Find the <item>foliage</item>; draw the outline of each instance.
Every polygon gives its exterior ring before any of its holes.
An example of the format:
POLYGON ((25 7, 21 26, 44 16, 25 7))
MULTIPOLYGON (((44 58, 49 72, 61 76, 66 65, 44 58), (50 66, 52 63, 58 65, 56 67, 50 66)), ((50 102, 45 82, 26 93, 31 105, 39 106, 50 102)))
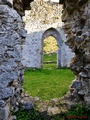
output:
MULTIPOLYGON (((88 118, 90 115, 90 113, 88 109, 85 105, 80 106, 80 105, 77 104, 75 105, 68 111, 64 113, 56 115, 50 116, 49 115, 49 120, 83 120, 81 119, 86 120, 88 119, 89 120, 88 118), (69 116, 76 117, 81 117, 83 118, 68 118, 68 116, 71 117, 69 116), (84 118, 83 117, 84 116, 88 117, 86 119, 84 118)), ((41 116, 41 114, 37 111, 34 109, 30 110, 30 111, 28 110, 24 110, 20 108, 19 111, 15 112, 12 112, 12 115, 16 115, 17 119, 18 120, 47 120, 47 119, 43 117, 45 116, 41 116)))
POLYGON ((17 120, 45 120, 40 114, 39 112, 34 109, 30 110, 30 111, 28 110, 24 110, 20 108, 19 109, 17 112, 12 112, 12 115, 15 115, 17 118, 17 120))
POLYGON ((48 36, 50 37, 47 37, 44 41, 43 49, 44 53, 48 54, 54 52, 56 52, 58 49, 57 43, 56 39, 52 36, 48 36))
POLYGON ((72 108, 64 114, 66 115, 64 116, 68 117, 68 119, 73 120, 80 120, 81 118, 85 120, 86 120, 89 115, 90 115, 90 111, 89 113, 87 106, 86 108, 86 105, 82 105, 80 106, 79 104, 75 104, 77 105, 72 106, 72 108), (86 119, 84 118, 82 117, 86 117, 87 118, 86 119), (69 118, 71 117, 72 117, 74 118, 69 118))
POLYGON ((65 113, 61 113, 63 114, 59 114, 57 115, 58 114, 51 116, 51 119, 49 120, 65 120, 65 113))

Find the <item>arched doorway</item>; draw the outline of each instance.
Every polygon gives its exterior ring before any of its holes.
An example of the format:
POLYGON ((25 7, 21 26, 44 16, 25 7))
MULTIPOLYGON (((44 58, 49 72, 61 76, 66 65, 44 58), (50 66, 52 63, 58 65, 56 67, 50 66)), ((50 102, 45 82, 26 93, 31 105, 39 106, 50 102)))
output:
MULTIPOLYGON (((45 31, 42 37, 42 54, 43 52, 43 47, 44 41, 47 37, 51 36, 55 38, 57 42, 58 49, 57 54, 57 68, 60 68, 61 66, 61 52, 62 40, 59 32, 57 32, 59 31, 54 28, 49 28, 49 29, 45 31)), ((43 53, 41 57, 42 57, 41 61, 42 65, 43 68, 43 53)))
POLYGON ((57 66, 57 50, 58 52, 57 40, 52 36, 48 36, 43 42, 43 68, 51 68, 49 69, 54 68, 58 67, 57 66))

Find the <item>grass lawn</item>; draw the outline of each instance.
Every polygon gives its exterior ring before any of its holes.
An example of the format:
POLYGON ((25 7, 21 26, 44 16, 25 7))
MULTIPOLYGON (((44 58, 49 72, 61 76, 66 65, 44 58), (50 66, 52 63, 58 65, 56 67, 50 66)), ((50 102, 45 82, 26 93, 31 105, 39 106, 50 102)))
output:
POLYGON ((72 72, 68 69, 67 68, 55 69, 56 68, 52 69, 48 69, 48 67, 44 69, 29 69, 25 70, 24 79, 25 79, 24 82, 24 90, 27 91, 28 91, 28 93, 32 96, 36 96, 40 97, 40 99, 44 101, 45 100, 49 100, 55 98, 59 98, 63 96, 68 90, 68 88, 74 78, 74 76, 72 72))
POLYGON ((51 61, 56 61, 57 59, 57 53, 52 53, 54 54, 44 54, 43 56, 43 60, 44 62, 51 61))

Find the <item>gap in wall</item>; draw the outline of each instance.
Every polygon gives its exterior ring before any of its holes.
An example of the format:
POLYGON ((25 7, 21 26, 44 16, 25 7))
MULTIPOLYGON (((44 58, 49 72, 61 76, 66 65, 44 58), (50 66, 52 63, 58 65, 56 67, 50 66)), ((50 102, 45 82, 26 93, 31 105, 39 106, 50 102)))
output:
POLYGON ((44 38, 43 49, 43 68, 50 68, 48 69, 52 68, 50 69, 55 68, 57 67, 57 54, 58 48, 56 39, 52 36, 48 36, 45 40, 44 38))

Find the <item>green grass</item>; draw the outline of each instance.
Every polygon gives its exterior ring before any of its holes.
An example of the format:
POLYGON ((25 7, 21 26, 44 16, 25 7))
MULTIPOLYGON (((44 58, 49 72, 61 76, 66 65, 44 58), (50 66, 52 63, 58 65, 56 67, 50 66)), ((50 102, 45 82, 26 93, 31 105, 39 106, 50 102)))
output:
MULTIPOLYGON (((70 70, 66 68, 56 69, 57 66, 56 63, 50 63, 52 64, 48 63, 50 64, 43 64, 43 69, 29 69, 25 70, 24 79, 25 77, 24 84, 24 90, 29 92, 28 93, 32 96, 36 96, 40 97, 40 99, 44 101, 45 100, 50 100, 50 99, 62 97, 68 90, 68 86, 70 85, 72 80, 74 79, 74 75, 73 74, 70 70)), ((44 57, 44 62, 47 61, 55 61, 56 59, 56 54, 45 54, 44 57)))
POLYGON ((43 60, 44 62, 49 61, 56 61, 57 59, 57 54, 55 53, 51 54, 44 54, 43 56, 43 60))
POLYGON ((43 67, 43 69, 56 69, 57 67, 58 66, 54 63, 52 63, 46 64, 44 62, 43 67))
POLYGON ((36 96, 40 97, 40 99, 44 101, 45 100, 49 100, 55 98, 59 98, 63 96, 68 90, 68 86, 72 83, 71 82, 74 78, 74 76, 72 72, 68 69, 62 69, 64 68, 58 69, 51 69, 45 68, 47 69, 29 69, 25 70, 24 79, 25 77, 24 84, 24 90, 27 91, 28 91, 28 93, 32 96, 36 96))

